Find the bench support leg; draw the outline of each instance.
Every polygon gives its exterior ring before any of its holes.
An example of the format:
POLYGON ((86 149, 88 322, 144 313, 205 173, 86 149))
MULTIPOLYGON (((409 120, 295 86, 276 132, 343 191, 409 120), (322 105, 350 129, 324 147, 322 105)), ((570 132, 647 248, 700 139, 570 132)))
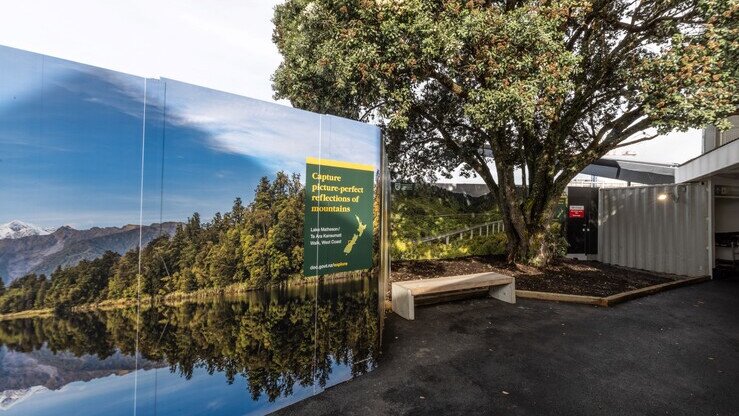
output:
POLYGON ((392 308, 395 313, 408 320, 414 320, 414 298, 410 290, 394 285, 392 287, 392 308))
POLYGON ((490 297, 509 303, 516 303, 515 292, 515 281, 509 284, 491 287, 489 291, 490 297))

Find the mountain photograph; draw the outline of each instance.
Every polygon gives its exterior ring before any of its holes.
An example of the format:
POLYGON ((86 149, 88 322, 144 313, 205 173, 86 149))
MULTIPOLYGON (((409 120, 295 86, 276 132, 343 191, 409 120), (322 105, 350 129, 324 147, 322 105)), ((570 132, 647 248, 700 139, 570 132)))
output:
MULTIPOLYGON (((7 197, 0 199, 0 314, 73 307, 79 305, 149 296, 223 290, 236 285, 241 291, 307 280, 300 272, 304 257, 303 224, 307 158, 315 157, 380 167, 379 130, 375 127, 340 118, 301 111, 170 80, 147 80, 67 61, 0 47, 0 60, 17 79, 28 79, 28 85, 45 78, 44 89, 29 88, 13 97, 12 104, 0 109, 0 142, 7 151, 0 162, 0 187, 7 197)), ((11 90, 10 82, 0 79, 0 91, 11 90)))
POLYGON ((333 116, 296 109, 163 78, 143 78, 0 45, 0 280, 0 414, 27 416, 54 414, 125 415, 132 408, 144 414, 264 414, 372 369, 374 347, 379 344, 379 181, 382 163, 380 130, 375 126, 333 116), (347 256, 366 254, 371 266, 328 274, 304 273, 306 217, 319 218, 306 209, 316 191, 307 187, 309 162, 320 167, 333 160, 346 178, 334 175, 334 198, 352 199, 371 211, 347 230, 357 230, 350 253, 342 251, 353 233, 340 242, 335 263, 348 264, 347 256))
MULTIPOLYGON (((0 226, 0 243, 0 274, 6 285, 17 278, 30 273, 50 275, 57 267, 74 266, 82 260, 91 260, 101 256, 107 251, 123 254, 139 245, 139 225, 129 225, 118 227, 95 227, 85 230, 78 230, 68 226, 63 226, 50 233, 37 226, 15 220, 0 226), (2 233, 11 229, 12 232, 2 233)), ((179 223, 173 222, 142 226, 142 244, 147 244, 159 235, 173 235, 179 223)))

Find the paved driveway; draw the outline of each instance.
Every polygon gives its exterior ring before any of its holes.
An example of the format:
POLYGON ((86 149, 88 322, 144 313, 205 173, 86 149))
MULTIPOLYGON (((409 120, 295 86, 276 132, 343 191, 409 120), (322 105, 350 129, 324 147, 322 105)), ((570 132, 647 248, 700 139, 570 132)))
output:
POLYGON ((489 299, 476 299, 417 308, 417 321, 406 321, 394 315, 387 317, 383 354, 376 371, 332 388, 317 396, 282 410, 279 414, 420 415, 489 414, 520 415, 739 415, 739 280, 710 281, 607 308, 524 300, 512 305, 489 299))

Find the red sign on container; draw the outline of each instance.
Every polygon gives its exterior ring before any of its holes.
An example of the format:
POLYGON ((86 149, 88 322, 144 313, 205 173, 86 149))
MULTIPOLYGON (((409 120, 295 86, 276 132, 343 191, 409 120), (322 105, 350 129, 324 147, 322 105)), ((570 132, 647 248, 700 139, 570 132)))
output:
POLYGON ((570 205, 569 208, 569 218, 585 218, 585 211, 584 206, 580 205, 570 205))

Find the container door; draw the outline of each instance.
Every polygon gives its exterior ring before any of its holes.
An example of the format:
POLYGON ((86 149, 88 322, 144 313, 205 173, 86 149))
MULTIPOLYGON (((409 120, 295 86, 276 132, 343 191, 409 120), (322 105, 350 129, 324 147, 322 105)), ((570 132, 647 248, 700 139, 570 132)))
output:
POLYGON ((598 207, 598 188, 568 187, 568 201, 566 215, 566 223, 568 247, 568 254, 583 254, 587 255, 597 254, 597 229, 598 207))

